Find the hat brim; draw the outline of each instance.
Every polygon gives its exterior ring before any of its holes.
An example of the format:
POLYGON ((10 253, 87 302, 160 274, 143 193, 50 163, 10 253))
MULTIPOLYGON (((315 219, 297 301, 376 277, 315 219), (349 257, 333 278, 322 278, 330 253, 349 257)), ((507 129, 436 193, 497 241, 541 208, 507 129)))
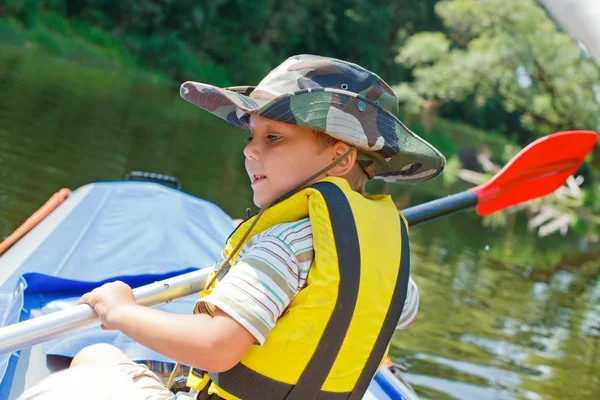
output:
POLYGON ((249 130, 249 115, 257 115, 271 120, 322 131, 335 138, 356 147, 362 154, 359 160, 371 177, 395 183, 420 183, 430 180, 441 173, 445 165, 445 159, 438 150, 408 129, 400 120, 377 103, 357 93, 336 89, 308 89, 284 94, 265 100, 257 100, 248 96, 254 87, 219 88, 211 85, 195 82, 185 82, 181 87, 181 96, 189 102, 245 130, 249 130))

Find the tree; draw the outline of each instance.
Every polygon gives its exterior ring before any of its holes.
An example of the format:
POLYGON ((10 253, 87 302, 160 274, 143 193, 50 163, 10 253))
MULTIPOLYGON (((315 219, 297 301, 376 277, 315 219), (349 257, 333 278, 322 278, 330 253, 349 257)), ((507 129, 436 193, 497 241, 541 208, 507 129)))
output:
POLYGON ((399 51, 396 61, 412 68, 414 82, 401 84, 395 88, 400 98, 414 110, 435 110, 447 101, 462 101, 473 95, 479 106, 498 96, 506 112, 521 112, 521 124, 541 136, 556 131, 570 129, 597 129, 600 112, 600 67, 572 40, 559 30, 543 9, 533 0, 445 0, 437 3, 435 9, 448 30, 446 34, 424 32, 413 35, 399 51))

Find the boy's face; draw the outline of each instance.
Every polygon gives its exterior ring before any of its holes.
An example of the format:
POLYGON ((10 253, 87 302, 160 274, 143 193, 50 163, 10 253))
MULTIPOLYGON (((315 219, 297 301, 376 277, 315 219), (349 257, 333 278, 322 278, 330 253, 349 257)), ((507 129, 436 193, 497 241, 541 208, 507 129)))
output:
MULTIPOLYGON (((256 206, 263 208, 272 201, 304 180, 330 164, 334 159, 328 149, 320 148, 313 132, 309 129, 270 120, 256 116, 251 116, 250 121, 251 134, 244 150, 246 169, 251 181, 251 186, 254 192, 253 200, 256 206)), ((323 176, 316 178, 315 181, 325 177, 325 173, 323 176)))

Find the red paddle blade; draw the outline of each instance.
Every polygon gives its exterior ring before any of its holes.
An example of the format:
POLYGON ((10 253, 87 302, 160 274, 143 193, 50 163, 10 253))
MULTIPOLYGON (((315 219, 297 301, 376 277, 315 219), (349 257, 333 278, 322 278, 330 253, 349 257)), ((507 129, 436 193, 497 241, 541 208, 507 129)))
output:
POLYGON ((479 186, 469 189, 477 195, 478 199, 476 210, 480 216, 487 215, 519 203, 551 193, 566 182, 567 178, 577 170, 597 140, 598 134, 591 131, 567 131, 549 135, 533 142, 522 150, 500 171, 488 182, 479 186))

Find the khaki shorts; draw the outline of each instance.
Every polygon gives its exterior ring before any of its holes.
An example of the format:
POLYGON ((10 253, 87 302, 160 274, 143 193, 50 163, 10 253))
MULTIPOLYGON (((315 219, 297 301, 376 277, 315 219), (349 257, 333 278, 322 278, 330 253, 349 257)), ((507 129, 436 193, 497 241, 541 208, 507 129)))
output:
MULTIPOLYGON (((17 400, 173 400, 176 396, 168 390, 157 376, 144 365, 130 362, 111 367, 80 366, 58 372, 53 374, 40 382, 35 386, 25 391, 17 400)), ((185 397, 178 396, 179 400, 185 397)))

